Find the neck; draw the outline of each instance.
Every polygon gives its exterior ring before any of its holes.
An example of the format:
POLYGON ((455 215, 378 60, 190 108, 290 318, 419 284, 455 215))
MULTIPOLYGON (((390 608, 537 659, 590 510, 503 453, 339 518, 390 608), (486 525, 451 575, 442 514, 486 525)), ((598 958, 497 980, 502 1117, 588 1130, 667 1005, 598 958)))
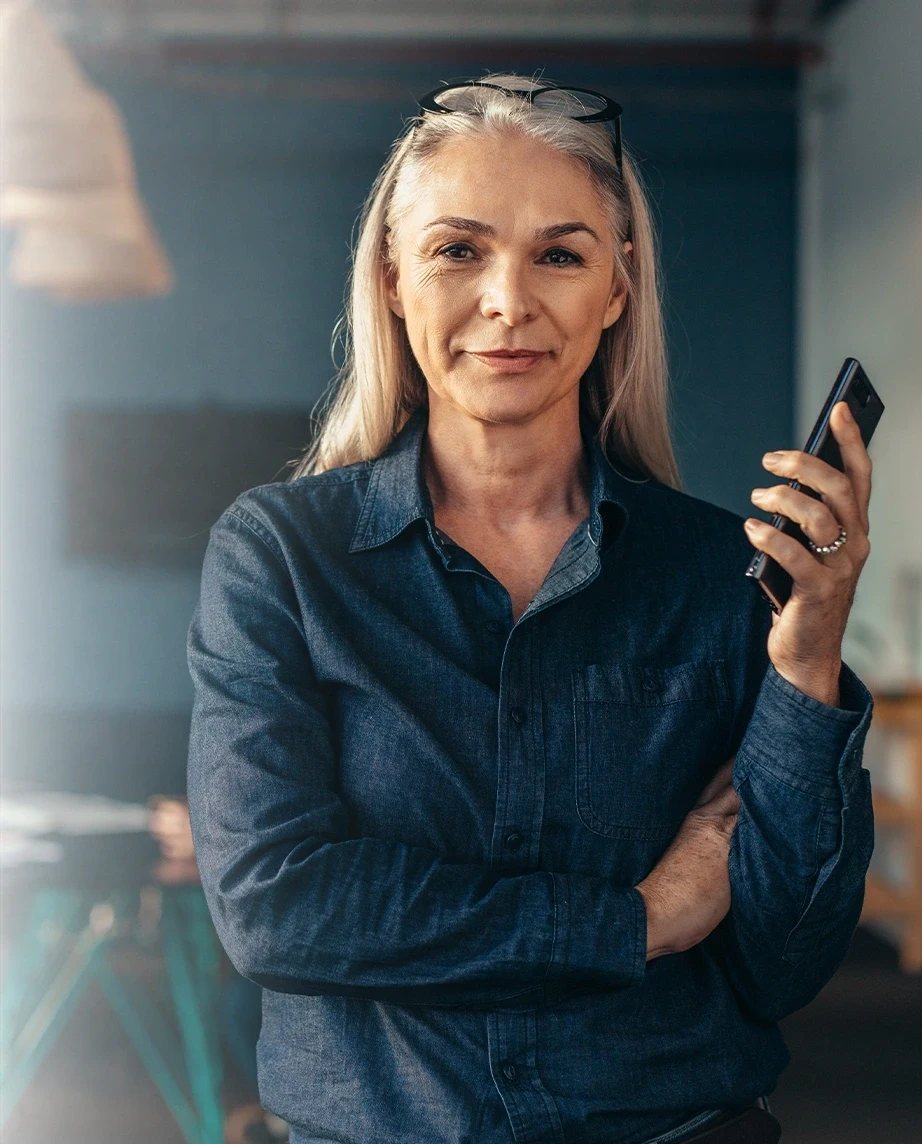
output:
POLYGON ((500 529, 512 529, 525 524, 571 517, 582 519, 589 512, 588 469, 579 423, 578 392, 574 391, 573 400, 560 402, 527 422, 489 423, 462 412, 430 393, 429 419, 423 459, 425 477, 437 516, 482 518, 500 529))

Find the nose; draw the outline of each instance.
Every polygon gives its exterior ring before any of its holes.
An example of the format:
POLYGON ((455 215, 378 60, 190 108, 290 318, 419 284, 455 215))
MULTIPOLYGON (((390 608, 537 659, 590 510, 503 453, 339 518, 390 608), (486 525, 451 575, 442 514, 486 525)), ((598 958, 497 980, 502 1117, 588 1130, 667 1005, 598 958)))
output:
POLYGON ((511 258, 497 259, 485 276, 480 310, 484 317, 499 320, 512 327, 535 317, 538 311, 538 301, 533 291, 528 268, 511 258))

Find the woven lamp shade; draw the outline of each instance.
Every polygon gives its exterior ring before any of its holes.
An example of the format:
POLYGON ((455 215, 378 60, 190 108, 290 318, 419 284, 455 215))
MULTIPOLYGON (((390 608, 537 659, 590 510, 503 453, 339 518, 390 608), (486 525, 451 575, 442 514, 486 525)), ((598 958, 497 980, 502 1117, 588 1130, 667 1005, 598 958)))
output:
POLYGON ((0 82, 3 96, 0 123, 0 222, 18 228, 8 270, 11 280, 21 286, 43 289, 63 299, 84 300, 153 296, 167 292, 173 283, 170 267, 137 191, 133 161, 122 119, 113 101, 89 83, 46 19, 32 7, 15 4, 0 6, 0 82))

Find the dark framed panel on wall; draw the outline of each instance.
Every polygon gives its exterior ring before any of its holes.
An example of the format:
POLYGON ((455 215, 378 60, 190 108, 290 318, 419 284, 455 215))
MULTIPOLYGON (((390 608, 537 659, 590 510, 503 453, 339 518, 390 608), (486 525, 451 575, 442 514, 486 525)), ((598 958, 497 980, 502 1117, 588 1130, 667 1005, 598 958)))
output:
POLYGON ((65 556, 69 560, 121 565, 195 569, 201 563, 211 525, 243 490, 285 478, 292 472, 287 463, 297 458, 311 438, 311 413, 289 409, 234 409, 203 407, 188 409, 71 407, 65 411, 64 439, 66 501, 65 556))

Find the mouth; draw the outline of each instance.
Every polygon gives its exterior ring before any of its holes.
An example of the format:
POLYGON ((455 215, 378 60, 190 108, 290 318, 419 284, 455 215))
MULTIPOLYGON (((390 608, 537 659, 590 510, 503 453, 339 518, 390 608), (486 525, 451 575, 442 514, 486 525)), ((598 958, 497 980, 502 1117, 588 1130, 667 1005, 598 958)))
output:
POLYGON ((528 370, 547 356, 547 351, 513 350, 496 350, 494 351, 469 351, 470 355, 481 361, 497 372, 512 373, 519 373, 528 370))

